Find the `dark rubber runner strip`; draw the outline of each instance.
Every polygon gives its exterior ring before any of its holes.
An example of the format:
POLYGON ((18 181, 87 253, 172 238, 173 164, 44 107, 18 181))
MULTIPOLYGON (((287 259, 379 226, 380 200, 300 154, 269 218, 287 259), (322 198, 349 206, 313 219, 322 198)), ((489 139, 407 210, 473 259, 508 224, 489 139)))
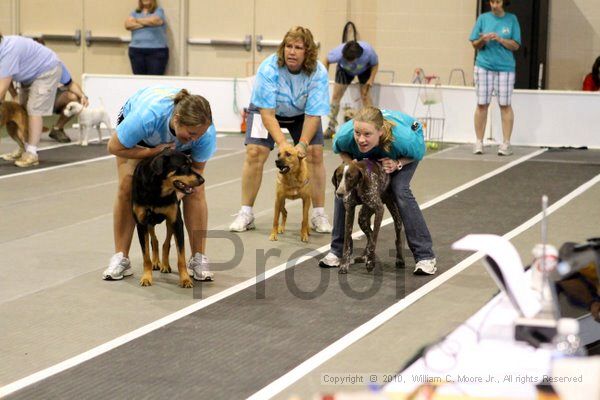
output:
POLYGON ((106 145, 106 140, 101 144, 92 142, 87 146, 81 146, 76 144, 67 146, 63 146, 46 150, 38 151, 40 163, 39 165, 25 168, 21 168, 14 165, 14 163, 0 159, 0 176, 20 173, 36 169, 42 169, 101 157, 108 156, 106 145))

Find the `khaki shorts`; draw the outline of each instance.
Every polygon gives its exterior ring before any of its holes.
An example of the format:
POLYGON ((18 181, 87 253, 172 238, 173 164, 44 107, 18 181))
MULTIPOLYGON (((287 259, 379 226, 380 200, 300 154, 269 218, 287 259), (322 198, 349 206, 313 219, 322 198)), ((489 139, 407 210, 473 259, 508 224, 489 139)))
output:
POLYGON ((55 98, 62 71, 60 64, 37 77, 30 85, 22 85, 20 92, 20 103, 25 104, 29 115, 40 116, 47 116, 52 115, 54 107, 55 98))

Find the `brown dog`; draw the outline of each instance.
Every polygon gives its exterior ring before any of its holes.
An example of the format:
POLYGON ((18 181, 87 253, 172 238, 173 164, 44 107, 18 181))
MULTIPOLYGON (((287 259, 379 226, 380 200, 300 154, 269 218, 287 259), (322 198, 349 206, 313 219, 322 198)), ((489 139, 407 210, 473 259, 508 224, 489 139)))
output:
MULTIPOLYGON (((9 135, 18 145, 20 153, 23 153, 25 149, 25 144, 28 139, 28 115, 26 110, 19 103, 8 101, 0 102, 0 127, 5 126, 9 135)), ((8 158, 4 157, 2 158, 6 159, 8 158)))
POLYGON ((359 225, 367 239, 367 245, 363 255, 354 259, 353 263, 365 262, 367 271, 371 271, 375 264, 375 249, 384 211, 385 204, 393 217, 396 237, 395 243, 396 249, 396 267, 404 267, 404 261, 402 251, 402 221, 399 209, 390 188, 390 177, 377 162, 366 159, 361 161, 339 165, 331 179, 336 189, 336 196, 343 199, 345 210, 345 222, 344 241, 342 259, 340 265, 339 273, 346 273, 350 264, 350 260, 352 237, 352 229, 354 222, 355 209, 356 205, 362 205, 359 215, 359 225), (371 217, 375 214, 373 229, 371 229, 371 217))
POLYGON ((302 198, 303 204, 303 215, 300 235, 303 242, 308 242, 309 231, 308 224, 308 213, 311 203, 311 190, 309 170, 305 156, 300 156, 295 148, 288 146, 279 149, 278 158, 275 163, 279 171, 277 175, 276 196, 273 225, 269 240, 274 241, 278 240, 277 233, 284 233, 287 216, 287 212, 285 208, 285 200, 302 198), (279 225, 279 215, 282 214, 282 221, 279 225))

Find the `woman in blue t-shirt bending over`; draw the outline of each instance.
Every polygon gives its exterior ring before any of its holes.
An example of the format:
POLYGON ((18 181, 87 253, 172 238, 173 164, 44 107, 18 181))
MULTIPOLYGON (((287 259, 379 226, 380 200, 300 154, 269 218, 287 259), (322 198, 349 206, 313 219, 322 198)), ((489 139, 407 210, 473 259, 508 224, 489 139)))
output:
MULTIPOLYGON (((132 197, 131 190, 134 170, 141 159, 157 155, 165 148, 172 148, 190 155, 193 161, 192 168, 202 175, 207 162, 216 150, 216 131, 212 122, 212 114, 209 102, 201 96, 190 94, 187 90, 165 86, 156 86, 142 89, 129 98, 123 107, 117 119, 116 131, 109 140, 108 151, 115 156, 118 175, 118 190, 113 212, 113 221, 115 252, 102 276, 104 280, 119 280, 133 274, 128 256, 135 226, 132 210, 132 197)), ((188 267, 191 276, 197 280, 213 280, 213 274, 209 268, 209 261, 205 254, 208 211, 204 186, 202 184, 191 194, 183 197, 183 212, 192 254, 188 267)))

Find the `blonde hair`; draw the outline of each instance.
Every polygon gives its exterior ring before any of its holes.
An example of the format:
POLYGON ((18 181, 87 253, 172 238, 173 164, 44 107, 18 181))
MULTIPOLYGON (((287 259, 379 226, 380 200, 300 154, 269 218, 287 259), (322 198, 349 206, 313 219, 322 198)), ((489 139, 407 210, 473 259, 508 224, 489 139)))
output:
POLYGON ((282 68, 285 64, 284 50, 286 45, 290 42, 300 40, 303 42, 305 49, 305 56, 302 69, 307 75, 311 75, 315 71, 317 67, 318 49, 310 29, 299 26, 294 26, 287 32, 279 46, 277 51, 278 59, 278 66, 282 68))
MULTIPOLYGON (((150 14, 151 13, 154 13, 156 10, 158 6, 157 4, 157 0, 151 0, 151 4, 148 10, 150 14)), ((138 6, 135 11, 139 13, 143 11, 144 7, 142 1, 143 0, 138 0, 138 6)))
POLYGON ((383 130, 383 132, 378 145, 384 152, 389 152, 391 149, 391 145, 394 140, 392 129, 396 125, 394 122, 384 119, 381 110, 372 106, 368 106, 360 109, 354 117, 355 121, 363 122, 372 124, 377 130, 383 130))
POLYGON ((208 124, 212 124, 212 114, 209 102, 203 97, 199 95, 192 95, 185 89, 183 89, 174 96, 174 105, 175 105, 173 113, 179 116, 179 125, 191 127, 208 124))

